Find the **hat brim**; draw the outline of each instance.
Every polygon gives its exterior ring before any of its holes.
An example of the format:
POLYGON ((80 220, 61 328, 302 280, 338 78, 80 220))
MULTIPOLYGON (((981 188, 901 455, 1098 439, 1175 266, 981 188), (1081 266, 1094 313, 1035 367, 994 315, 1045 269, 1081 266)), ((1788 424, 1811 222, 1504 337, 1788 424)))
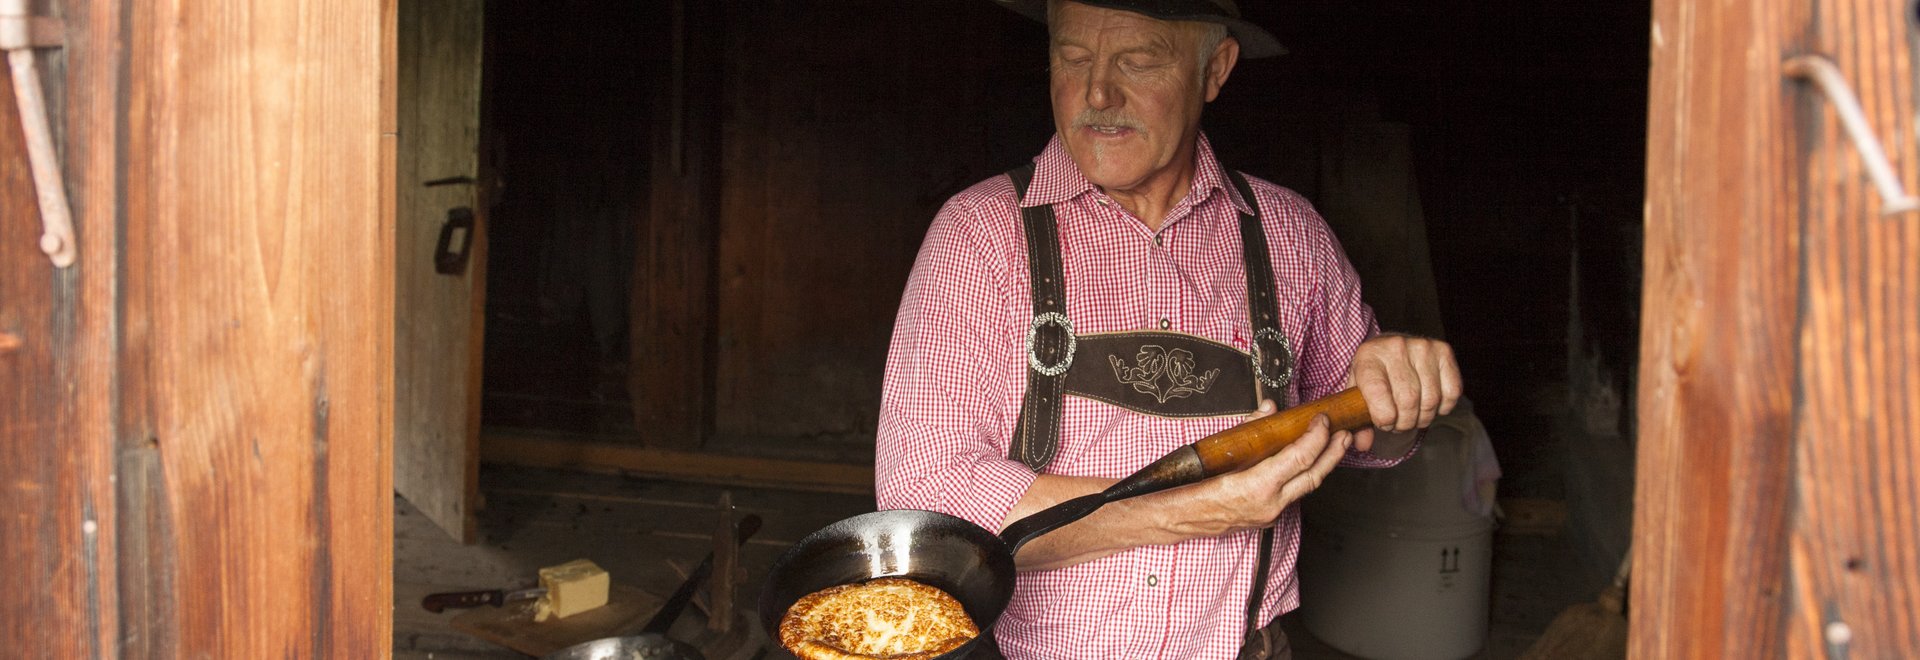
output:
MULTIPOLYGON (((1238 18, 1209 14, 1162 13, 1144 8, 1142 4, 1168 4, 1122 0, 1071 0, 1083 4, 1138 13, 1161 20, 1206 22, 1220 24, 1226 27, 1229 35, 1240 43, 1242 58, 1261 58, 1283 55, 1289 52, 1270 32, 1250 22, 1238 18)), ((1047 0, 993 0, 997 4, 1043 24, 1046 20, 1047 0)))

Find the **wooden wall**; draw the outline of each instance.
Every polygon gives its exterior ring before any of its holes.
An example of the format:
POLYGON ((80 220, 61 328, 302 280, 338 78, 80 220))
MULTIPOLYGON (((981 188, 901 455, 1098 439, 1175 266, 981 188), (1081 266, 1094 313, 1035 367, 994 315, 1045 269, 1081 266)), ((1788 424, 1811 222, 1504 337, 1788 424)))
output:
POLYGON ((1789 79, 1784 59, 1814 53, 1830 56, 1860 98, 1907 191, 1919 182, 1913 123, 1915 36, 1901 6, 1863 0, 1772 0, 1742 3, 1659 0, 1655 13, 1649 149, 1646 315, 1640 396, 1642 417, 1631 612, 1634 657, 1915 657, 1920 643, 1920 532, 1911 507, 1920 484, 1913 440, 1920 435, 1920 391, 1911 366, 1920 363, 1920 212, 1883 217, 1855 146, 1841 133, 1830 101, 1808 84, 1789 79))
POLYGON ((907 10, 888 0, 833 2, 829 11, 807 2, 727 2, 718 270, 717 365, 714 428, 718 437, 778 438, 822 452, 837 445, 855 457, 870 451, 886 347, 906 275, 932 216, 949 195, 1037 154, 1049 133, 1040 28, 986 2, 926 3, 907 10))
POLYGON ((550 2, 539 0, 488 0, 485 77, 490 88, 484 97, 489 160, 499 175, 489 218, 484 424, 619 435, 634 434, 633 410, 626 392, 629 310, 637 235, 646 228, 650 205, 654 94, 665 75, 666 2, 550 2))
POLYGON ((0 407, 0 504, 9 512, 0 519, 0 636, 10 657, 384 657, 390 644, 391 219, 382 212, 391 176, 391 117, 381 112, 393 6, 378 1, 262 6, 221 0, 181 4, 73 0, 45 10, 67 18, 66 46, 47 68, 79 232, 80 262, 57 272, 31 248, 39 219, 19 178, 17 124, 2 110, 0 197, 0 385, 8 393, 0 407))

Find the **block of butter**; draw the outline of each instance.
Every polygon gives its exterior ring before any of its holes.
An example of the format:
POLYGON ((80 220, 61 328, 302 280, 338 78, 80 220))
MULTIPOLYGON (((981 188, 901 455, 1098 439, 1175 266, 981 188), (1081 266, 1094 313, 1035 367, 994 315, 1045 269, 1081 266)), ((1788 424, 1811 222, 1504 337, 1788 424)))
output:
POLYGON ((581 559, 554 566, 539 569, 539 585, 548 591, 535 603, 535 621, 544 621, 552 617, 564 618, 603 606, 607 603, 610 584, 609 574, 590 560, 581 559))

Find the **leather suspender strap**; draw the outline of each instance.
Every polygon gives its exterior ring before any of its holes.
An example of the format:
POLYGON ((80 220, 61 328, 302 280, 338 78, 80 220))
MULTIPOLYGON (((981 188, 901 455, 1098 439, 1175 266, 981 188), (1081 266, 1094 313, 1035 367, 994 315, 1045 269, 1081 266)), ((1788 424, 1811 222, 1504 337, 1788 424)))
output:
MULTIPOLYGON (((1028 251, 1031 295, 1034 314, 1027 336, 1028 382, 1009 452, 1010 456, 1038 472, 1042 472, 1054 456, 1058 447, 1059 415, 1066 373, 1073 360, 1076 344, 1070 319, 1066 315, 1066 301, 1061 252, 1056 217, 1050 204, 1021 208, 1028 251)), ((1016 199, 1024 199, 1036 168, 1029 164, 1007 172, 1015 187, 1016 199)))
POLYGON ((1243 246, 1243 261, 1247 288, 1250 319, 1254 334, 1251 344, 1256 380, 1260 387, 1262 399, 1272 398, 1283 407, 1286 403, 1284 392, 1293 375, 1294 359, 1290 344, 1281 330, 1276 298, 1277 291, 1268 244, 1262 227, 1256 198, 1250 186, 1238 171, 1229 171, 1228 176, 1253 213, 1240 215, 1239 228, 1243 246))
MULTIPOLYGON (((1273 398, 1277 404, 1286 405, 1285 388, 1291 380, 1294 361, 1290 346, 1279 326, 1277 287, 1267 242, 1261 222, 1257 199, 1243 175, 1230 169, 1227 175, 1253 213, 1240 215, 1239 226, 1243 247, 1243 268, 1247 282, 1249 312, 1254 334, 1252 343, 1255 379, 1261 391, 1260 399, 1273 398)), ((1249 633, 1259 630, 1264 624, 1256 619, 1262 604, 1269 575, 1276 530, 1269 526, 1261 532, 1255 575, 1248 599, 1246 620, 1249 633)))

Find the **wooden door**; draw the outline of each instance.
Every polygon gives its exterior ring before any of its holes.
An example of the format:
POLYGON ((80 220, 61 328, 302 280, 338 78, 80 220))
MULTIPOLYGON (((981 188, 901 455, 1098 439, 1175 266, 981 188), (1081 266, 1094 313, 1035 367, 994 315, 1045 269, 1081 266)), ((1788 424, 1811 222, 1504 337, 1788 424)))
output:
POLYGON ((1842 131, 1832 96, 1793 75, 1787 60, 1812 54, 1830 59, 1859 100, 1905 191, 1920 183, 1914 124, 1916 39, 1909 4, 1870 0, 1656 0, 1653 24, 1638 478, 1631 613, 1635 658, 1920 657, 1920 420, 1920 213, 1882 214, 1888 203, 1874 192, 1860 147, 1842 131))
POLYGON ((396 189, 396 231, 395 490, 455 538, 470 543, 474 533, 473 506, 477 499, 477 459, 486 242, 479 151, 483 0, 400 0, 398 30, 398 155, 396 189))

